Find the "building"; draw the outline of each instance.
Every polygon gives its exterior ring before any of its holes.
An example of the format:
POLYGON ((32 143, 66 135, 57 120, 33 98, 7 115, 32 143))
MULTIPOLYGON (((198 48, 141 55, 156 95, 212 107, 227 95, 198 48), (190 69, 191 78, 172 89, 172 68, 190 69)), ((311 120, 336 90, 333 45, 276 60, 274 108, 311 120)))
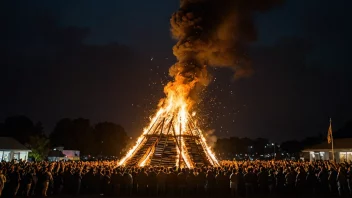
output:
MULTIPOLYGON (((332 144, 328 144, 328 142, 327 141, 320 144, 315 145, 305 149, 302 151, 304 156, 305 156, 305 159, 309 159, 310 161, 321 160, 333 160, 332 149, 332 144)), ((352 161, 352 138, 342 138, 340 139, 334 139, 334 153, 335 159, 337 162, 352 161)))
POLYGON ((22 160, 26 161, 28 158, 28 153, 32 151, 20 143, 16 140, 10 137, 0 137, 0 160, 3 161, 9 162, 13 160, 22 160))
POLYGON ((50 161, 61 161, 76 160, 80 160, 80 151, 76 150, 64 150, 64 147, 56 147, 51 151, 49 152, 48 159, 50 161))

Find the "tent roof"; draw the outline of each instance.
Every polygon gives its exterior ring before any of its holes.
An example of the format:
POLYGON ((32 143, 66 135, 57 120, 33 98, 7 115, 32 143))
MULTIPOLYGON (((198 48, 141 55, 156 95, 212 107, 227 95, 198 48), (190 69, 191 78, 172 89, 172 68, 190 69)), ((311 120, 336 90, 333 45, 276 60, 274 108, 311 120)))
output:
MULTIPOLYGON (((352 138, 343 138, 341 139, 334 139, 334 149, 352 149, 352 138)), ((314 145, 308 148, 306 148, 302 151, 312 151, 327 150, 331 150, 332 146, 330 143, 329 145, 327 141, 324 142, 316 145, 314 145)))
POLYGON ((0 150, 15 150, 30 151, 30 149, 29 149, 23 145, 13 138, 9 137, 0 137, 0 150))

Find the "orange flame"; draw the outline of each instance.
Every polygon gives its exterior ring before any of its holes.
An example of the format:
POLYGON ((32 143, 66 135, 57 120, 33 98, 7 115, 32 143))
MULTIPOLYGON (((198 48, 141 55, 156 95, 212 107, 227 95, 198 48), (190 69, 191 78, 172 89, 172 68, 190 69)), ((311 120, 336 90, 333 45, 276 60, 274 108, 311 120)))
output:
MULTIPOLYGON (((191 109, 194 104, 194 100, 189 97, 190 91, 194 89, 195 86, 198 82, 197 78, 195 78, 190 82, 186 82, 185 78, 180 74, 175 75, 175 79, 173 82, 169 82, 164 88, 164 91, 166 95, 166 98, 162 99, 159 104, 159 109, 156 114, 152 117, 150 122, 148 126, 143 130, 143 134, 138 138, 136 143, 134 147, 127 152, 126 156, 120 160, 119 165, 125 165, 127 161, 131 158, 138 149, 146 140, 146 136, 149 132, 157 129, 155 123, 160 117, 164 118, 168 121, 173 120, 173 129, 176 136, 187 135, 191 134, 187 130, 187 126, 189 126, 190 122, 191 109)), ((179 160, 182 159, 188 168, 192 168, 193 166, 192 162, 188 153, 187 148, 184 141, 182 137, 175 141, 178 142, 176 166, 180 165, 179 164, 179 160)), ((201 144, 206 153, 208 159, 214 167, 219 165, 219 164, 216 158, 211 149, 207 144, 205 139, 200 130, 198 130, 197 133, 200 137, 201 144)), ((139 166, 143 166, 147 165, 153 153, 154 152, 148 152, 141 162, 140 161, 139 166)), ((198 129, 195 122, 193 122, 194 127, 198 129)), ((193 117, 196 112, 192 112, 193 117)), ((166 133, 165 131, 162 133, 166 133)))

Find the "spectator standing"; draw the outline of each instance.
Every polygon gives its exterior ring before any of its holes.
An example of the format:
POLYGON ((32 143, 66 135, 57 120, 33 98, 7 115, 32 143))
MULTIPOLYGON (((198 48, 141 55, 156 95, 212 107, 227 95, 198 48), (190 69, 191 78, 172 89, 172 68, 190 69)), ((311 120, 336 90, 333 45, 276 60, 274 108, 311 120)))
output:
POLYGON ((42 195, 43 197, 47 197, 47 193, 50 183, 53 182, 53 178, 51 172, 50 173, 49 168, 45 168, 45 170, 43 176, 43 181, 42 185, 43 185, 42 191, 42 195))
POLYGON ((2 194, 6 181, 6 177, 3 173, 3 171, 0 167, 0 196, 1 198, 2 194))
POLYGON ((239 174, 235 172, 237 172, 236 169, 233 169, 232 174, 231 174, 229 179, 230 181, 230 188, 232 197, 239 195, 238 191, 239 181, 239 174))

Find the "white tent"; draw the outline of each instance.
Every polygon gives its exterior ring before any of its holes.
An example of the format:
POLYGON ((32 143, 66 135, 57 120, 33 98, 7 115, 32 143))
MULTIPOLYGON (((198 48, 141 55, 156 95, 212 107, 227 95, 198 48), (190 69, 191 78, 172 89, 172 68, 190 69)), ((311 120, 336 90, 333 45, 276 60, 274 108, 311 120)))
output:
POLYGON ((4 161, 8 162, 14 160, 24 160, 24 161, 28 159, 28 154, 31 150, 26 147, 20 143, 16 140, 10 137, 0 137, 0 161, 4 161))

